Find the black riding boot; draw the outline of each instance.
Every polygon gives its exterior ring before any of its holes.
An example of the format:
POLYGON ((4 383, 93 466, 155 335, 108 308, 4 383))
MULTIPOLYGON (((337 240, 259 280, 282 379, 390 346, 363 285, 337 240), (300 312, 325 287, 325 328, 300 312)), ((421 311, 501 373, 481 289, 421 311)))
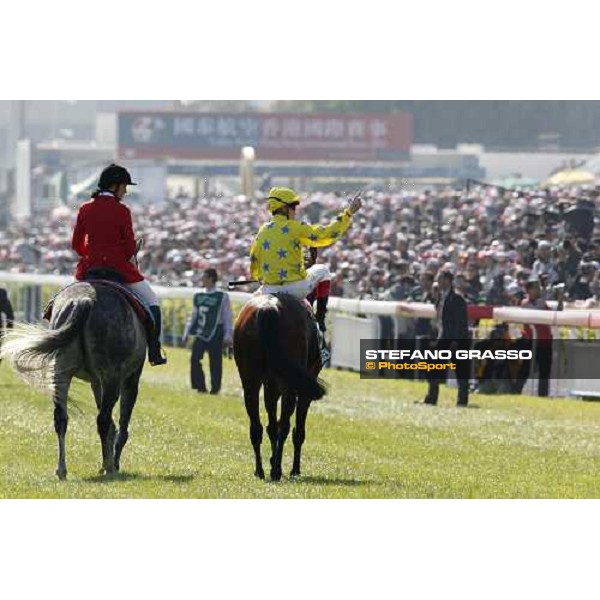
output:
POLYGON ((154 328, 149 332, 148 339, 148 359, 151 365, 154 366, 168 363, 167 359, 162 350, 160 341, 161 331, 161 322, 162 322, 160 306, 151 306, 150 309, 154 319, 154 328))
POLYGON ((325 336, 326 327, 325 324, 325 317, 327 310, 327 305, 328 297, 316 299, 317 306, 316 308, 315 319, 317 323, 317 331, 319 339, 321 362, 322 366, 325 366, 328 362, 330 358, 330 353, 326 343, 325 336))
POLYGON ((315 317, 322 333, 325 333, 326 329, 325 323, 325 319, 327 311, 327 307, 329 296, 318 298, 316 300, 316 310, 315 317))

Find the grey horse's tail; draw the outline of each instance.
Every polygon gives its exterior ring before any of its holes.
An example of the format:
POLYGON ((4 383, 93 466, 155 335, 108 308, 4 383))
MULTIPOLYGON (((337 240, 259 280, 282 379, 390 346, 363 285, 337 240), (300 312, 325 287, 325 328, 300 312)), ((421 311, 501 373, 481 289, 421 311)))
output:
POLYGON ((262 343, 268 366, 288 384, 290 388, 301 395, 314 400, 321 399, 326 393, 326 389, 319 379, 311 375, 309 371, 302 365, 293 360, 280 342, 280 330, 281 314, 277 306, 262 306, 257 312, 257 324, 258 336, 262 343))
POLYGON ((5 359, 15 372, 36 388, 52 391, 58 375, 50 365, 58 351, 66 346, 80 334, 87 320, 93 305, 93 299, 85 297, 77 300, 71 305, 72 309, 66 321, 59 327, 55 329, 47 329, 37 324, 16 324, 12 330, 8 330, 2 340, 2 345, 0 349, 0 358, 5 359))

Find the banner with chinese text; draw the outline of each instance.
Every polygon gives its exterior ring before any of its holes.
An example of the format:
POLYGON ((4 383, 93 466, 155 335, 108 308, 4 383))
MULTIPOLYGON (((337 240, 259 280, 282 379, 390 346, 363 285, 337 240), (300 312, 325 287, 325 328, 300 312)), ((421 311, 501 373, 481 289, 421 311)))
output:
POLYGON ((408 114, 358 114, 224 113, 126 112, 120 112, 118 120, 119 157, 126 159, 163 158, 198 160, 238 160, 242 146, 254 146, 258 160, 272 160, 383 161, 408 160, 412 138, 412 117, 408 114))

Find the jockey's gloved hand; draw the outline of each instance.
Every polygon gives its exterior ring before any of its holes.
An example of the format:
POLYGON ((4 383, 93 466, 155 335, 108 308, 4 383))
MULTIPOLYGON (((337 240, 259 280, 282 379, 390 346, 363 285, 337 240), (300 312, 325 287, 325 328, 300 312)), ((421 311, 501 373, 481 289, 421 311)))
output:
POLYGON ((360 196, 361 196, 361 191, 359 191, 353 198, 348 207, 348 209, 353 216, 360 208, 361 208, 362 204, 360 196))

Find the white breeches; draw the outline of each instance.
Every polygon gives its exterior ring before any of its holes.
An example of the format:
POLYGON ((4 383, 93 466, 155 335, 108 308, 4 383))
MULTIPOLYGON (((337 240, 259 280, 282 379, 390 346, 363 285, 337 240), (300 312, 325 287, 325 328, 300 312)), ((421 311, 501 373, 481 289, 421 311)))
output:
POLYGON ((143 280, 138 282, 126 284, 124 285, 131 290, 139 296, 150 306, 158 306, 159 304, 158 299, 155 293, 149 284, 146 280, 143 280))
POLYGON ((280 285, 264 285, 256 292, 265 294, 286 292, 300 299, 305 298, 322 281, 331 280, 331 274, 327 265, 321 264, 316 264, 306 269, 306 279, 280 285))

